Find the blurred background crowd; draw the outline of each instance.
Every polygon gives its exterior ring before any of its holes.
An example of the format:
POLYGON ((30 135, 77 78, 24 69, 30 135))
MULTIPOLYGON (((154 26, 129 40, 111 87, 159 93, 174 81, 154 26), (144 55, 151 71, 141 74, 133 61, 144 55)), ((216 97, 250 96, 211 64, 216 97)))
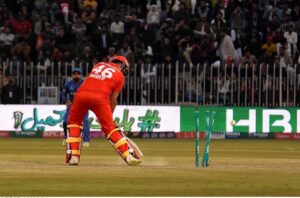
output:
MULTIPOLYGON (((298 73, 292 66, 300 62, 299 54, 300 44, 299 40, 300 30, 300 1, 292 0, 121 0, 0 0, 0 66, 3 66, 3 62, 9 62, 13 64, 17 62, 34 63, 35 70, 47 70, 52 63, 75 61, 76 63, 85 62, 90 68, 94 62, 107 61, 116 54, 126 56, 131 65, 147 63, 158 64, 175 64, 193 66, 197 64, 206 64, 218 67, 225 64, 246 65, 271 64, 277 64, 285 67, 287 72, 298 73)), ((8 75, 15 75, 16 70, 0 68, 0 75, 3 71, 8 75)))

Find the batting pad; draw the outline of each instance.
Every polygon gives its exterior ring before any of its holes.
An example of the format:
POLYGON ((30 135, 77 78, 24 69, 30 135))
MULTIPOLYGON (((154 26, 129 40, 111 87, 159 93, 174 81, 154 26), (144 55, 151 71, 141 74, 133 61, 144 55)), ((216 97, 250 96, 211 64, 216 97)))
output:
POLYGON ((143 158, 143 154, 135 142, 126 136, 126 138, 130 148, 131 149, 134 151, 134 157, 138 158, 136 159, 141 159, 143 158))

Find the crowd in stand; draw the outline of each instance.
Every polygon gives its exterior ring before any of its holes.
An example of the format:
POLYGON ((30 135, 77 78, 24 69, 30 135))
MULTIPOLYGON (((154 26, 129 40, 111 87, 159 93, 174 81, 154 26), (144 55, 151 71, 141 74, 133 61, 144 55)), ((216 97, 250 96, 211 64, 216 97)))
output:
MULTIPOLYGON (((185 64, 191 67, 197 64, 211 64, 218 67, 227 64, 244 65, 271 64, 279 64, 290 72, 300 72, 293 69, 293 65, 299 64, 300 34, 300 1, 290 0, 96 0, 0 0, 0 67, 4 61, 35 63, 35 70, 45 70, 52 63, 73 61, 89 63, 92 67, 93 62, 106 61, 116 54, 125 55, 131 64, 156 63, 173 64, 178 61, 179 65, 185 64)), ((7 75, 14 75, 11 70, 5 71, 7 75)))

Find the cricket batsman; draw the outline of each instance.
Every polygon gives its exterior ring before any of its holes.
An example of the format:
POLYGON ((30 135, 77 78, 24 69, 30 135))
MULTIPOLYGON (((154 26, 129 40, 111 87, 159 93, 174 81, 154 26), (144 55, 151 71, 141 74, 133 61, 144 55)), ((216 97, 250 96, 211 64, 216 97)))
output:
MULTIPOLYGON (((67 136, 67 123, 71 106, 73 102, 75 92, 76 92, 83 82, 83 79, 81 79, 82 69, 79 67, 75 67, 72 71, 72 79, 66 82, 62 93, 62 101, 66 104, 67 108, 64 117, 63 125, 64 135, 63 145, 67 144, 65 143, 67 136)), ((90 146, 90 128, 88 120, 88 112, 87 112, 84 117, 83 124, 83 146, 87 147, 90 146)))
POLYGON ((128 74, 129 64, 126 58, 122 56, 115 56, 108 62, 100 62, 93 66, 92 70, 79 89, 75 94, 68 121, 68 135, 66 141, 67 145, 66 162, 70 165, 78 165, 80 157, 82 122, 85 114, 89 110, 94 112, 102 127, 103 132, 105 133, 106 137, 115 149, 128 165, 133 166, 139 165, 142 161, 142 154, 136 144, 122 133, 119 128, 116 128, 113 119, 113 113, 117 104, 117 98, 125 83, 125 76, 128 74))

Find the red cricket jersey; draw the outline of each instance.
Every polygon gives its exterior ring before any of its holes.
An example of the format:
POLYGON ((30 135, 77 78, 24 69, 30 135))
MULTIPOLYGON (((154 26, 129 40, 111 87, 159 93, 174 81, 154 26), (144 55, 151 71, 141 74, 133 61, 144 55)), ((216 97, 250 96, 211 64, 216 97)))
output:
POLYGON ((77 93, 88 92, 92 92, 100 95, 103 96, 103 101, 108 102, 110 102, 110 98, 111 94, 115 91, 120 92, 124 86, 125 78, 122 72, 112 63, 102 62, 100 62, 95 65, 94 66, 86 79, 79 89, 77 93))

